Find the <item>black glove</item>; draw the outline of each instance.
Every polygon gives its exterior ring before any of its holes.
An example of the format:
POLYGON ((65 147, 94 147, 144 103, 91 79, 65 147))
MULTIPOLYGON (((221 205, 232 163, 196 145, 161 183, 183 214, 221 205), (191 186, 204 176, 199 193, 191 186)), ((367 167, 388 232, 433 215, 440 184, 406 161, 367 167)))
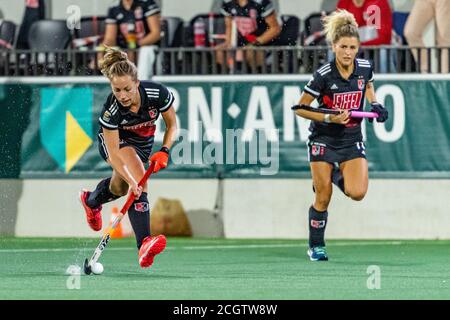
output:
MULTIPOLYGON (((388 118, 388 112, 381 104, 377 103, 371 103, 371 112, 375 112, 379 115, 378 116, 376 119, 377 122, 385 122, 388 118)), ((368 120, 371 124, 373 122, 373 118, 369 118, 368 120)))

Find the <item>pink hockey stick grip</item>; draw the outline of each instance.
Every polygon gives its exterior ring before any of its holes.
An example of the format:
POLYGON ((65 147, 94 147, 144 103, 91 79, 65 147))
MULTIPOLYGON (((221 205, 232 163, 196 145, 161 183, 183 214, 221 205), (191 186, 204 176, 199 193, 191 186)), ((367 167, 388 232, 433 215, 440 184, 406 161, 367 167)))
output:
POLYGON ((357 111, 351 111, 351 117, 356 118, 377 118, 378 116, 379 115, 375 112, 357 111))

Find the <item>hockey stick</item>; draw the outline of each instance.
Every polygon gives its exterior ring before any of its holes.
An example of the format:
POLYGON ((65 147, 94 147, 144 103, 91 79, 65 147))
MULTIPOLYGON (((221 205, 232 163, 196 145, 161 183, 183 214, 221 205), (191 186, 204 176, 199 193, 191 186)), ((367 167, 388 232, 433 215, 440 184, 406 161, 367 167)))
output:
MULTIPOLYGON (((310 106, 304 105, 295 105, 290 108, 295 111, 300 109, 319 113, 330 114, 340 114, 341 112, 342 111, 331 109, 319 108, 315 108, 310 106)), ((350 111, 350 116, 354 118, 376 118, 379 116, 376 112, 358 111, 350 111)))
MULTIPOLYGON (((134 193, 130 191, 127 200, 120 211, 120 214, 116 217, 111 225, 107 230, 103 236, 99 244, 96 248, 89 261, 86 257, 84 264, 84 273, 88 275, 92 273, 92 266, 97 262, 101 255, 103 251, 106 247, 110 239, 110 235, 111 233, 121 221, 135 199, 134 193)), ((142 187, 146 182, 153 171, 154 167, 154 163, 152 162, 139 182, 138 186, 142 187)))

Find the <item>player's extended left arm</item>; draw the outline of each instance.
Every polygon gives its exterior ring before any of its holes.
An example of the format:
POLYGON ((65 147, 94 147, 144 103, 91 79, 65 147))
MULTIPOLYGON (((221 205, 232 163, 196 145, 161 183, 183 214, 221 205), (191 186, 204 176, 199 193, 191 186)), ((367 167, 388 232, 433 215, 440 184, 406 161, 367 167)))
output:
MULTIPOLYGON (((379 116, 375 119, 377 119, 377 122, 385 122, 388 118, 388 113, 387 109, 382 106, 381 104, 376 101, 375 91, 374 87, 373 82, 368 82, 366 86, 366 95, 367 99, 371 105, 371 112, 376 112, 379 116)), ((368 121, 371 122, 373 121, 373 118, 369 118, 368 121)))
POLYGON ((177 130, 176 116, 174 108, 170 107, 167 111, 163 112, 162 114, 166 127, 163 139, 163 145, 159 152, 154 153, 150 159, 150 161, 155 163, 153 172, 155 173, 164 168, 168 166, 169 155, 170 149, 175 139, 176 134, 177 130))

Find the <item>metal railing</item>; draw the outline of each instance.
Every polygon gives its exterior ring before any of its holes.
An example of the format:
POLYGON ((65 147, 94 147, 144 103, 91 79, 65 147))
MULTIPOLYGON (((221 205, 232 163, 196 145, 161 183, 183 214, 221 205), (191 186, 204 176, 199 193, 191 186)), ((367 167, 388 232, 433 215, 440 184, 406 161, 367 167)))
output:
MULTIPOLYGON (((259 47, 222 49, 208 48, 159 48, 156 53, 156 59, 153 67, 152 74, 163 75, 265 74, 309 74, 331 59, 333 55, 329 47, 297 46, 290 47, 259 47)), ((97 50, 64 50, 41 52, 29 50, 16 50, 0 49, 0 76, 76 76, 99 75, 97 50)), ((384 46, 382 47, 362 47, 358 57, 373 60, 375 73, 449 73, 448 66, 450 62, 449 47, 412 48, 405 46, 384 46)), ((136 62, 140 50, 134 50, 136 55, 136 62)))

